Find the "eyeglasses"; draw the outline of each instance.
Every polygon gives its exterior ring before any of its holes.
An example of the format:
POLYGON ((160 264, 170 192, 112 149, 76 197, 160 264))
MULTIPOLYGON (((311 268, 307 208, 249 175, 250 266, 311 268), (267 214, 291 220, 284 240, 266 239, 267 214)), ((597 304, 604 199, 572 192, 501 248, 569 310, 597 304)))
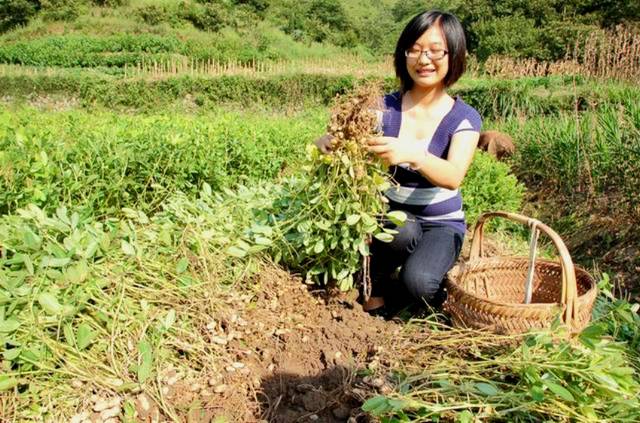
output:
POLYGON ((427 56, 430 60, 441 60, 449 52, 443 49, 439 50, 434 50, 430 49, 426 50, 414 49, 406 49, 405 54, 406 58, 412 60, 418 60, 423 54, 427 56))

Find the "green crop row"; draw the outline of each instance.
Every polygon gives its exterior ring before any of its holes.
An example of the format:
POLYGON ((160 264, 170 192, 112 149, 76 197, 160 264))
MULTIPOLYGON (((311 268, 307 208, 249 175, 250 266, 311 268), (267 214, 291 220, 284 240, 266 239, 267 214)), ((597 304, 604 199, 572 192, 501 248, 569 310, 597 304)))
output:
POLYGON ((187 97, 192 98, 197 106, 207 109, 217 108, 221 104, 230 103, 246 106, 290 107, 305 104, 328 105, 336 95, 353 87, 357 80, 354 76, 334 77, 319 75, 286 75, 267 78, 255 78, 240 76, 225 76, 214 78, 202 78, 186 76, 156 80, 112 78, 73 72, 62 76, 39 75, 35 76, 19 75, 10 75, 0 76, 0 90, 7 95, 18 97, 26 97, 33 95, 61 94, 77 98, 87 107, 95 106, 144 109, 163 109, 183 100, 187 97))
MULTIPOLYGON (((182 40, 174 35, 134 34, 120 34, 102 37, 74 34, 53 36, 27 41, 20 41, 3 44, 0 48, 0 62, 5 63, 40 66, 77 67, 85 67, 108 66, 121 67, 140 63, 144 60, 163 60, 176 56, 199 60, 207 60, 212 59, 221 60, 226 59, 223 46, 219 49, 214 45, 195 40, 182 40)), ((258 53, 252 50, 253 55, 258 53)))
MULTIPOLYGON (((59 94, 76 98, 86 107, 100 106, 149 110, 168 107, 180 103, 186 98, 192 98, 196 106, 206 109, 215 108, 222 103, 233 103, 244 107, 256 105, 279 108, 299 107, 303 105, 329 105, 337 94, 346 92, 365 79, 350 75, 336 76, 313 74, 276 75, 267 77, 235 76, 208 77, 188 76, 179 76, 162 79, 128 78, 102 75, 87 71, 70 70, 53 74, 37 73, 33 75, 17 72, 8 72, 0 77, 0 90, 7 96, 26 98, 35 95, 59 94)), ((604 84, 594 87, 592 80, 546 77, 512 81, 488 79, 464 80, 452 89, 453 95, 459 95, 468 103, 477 109, 484 118, 491 120, 513 117, 533 117, 545 115, 557 115, 563 112, 588 110, 602 104, 621 103, 640 94, 637 87, 614 84, 604 84)), ((383 81, 384 90, 391 91, 397 89, 396 81, 389 76, 383 81)))
POLYGON ((40 113, 29 109, 0 113, 0 178, 3 188, 0 194, 0 213, 5 213, 32 202, 52 211, 61 204, 74 204, 90 214, 108 214, 126 206, 149 210, 157 208, 170 191, 192 192, 205 181, 216 190, 242 182, 274 178, 285 167, 303 157, 304 145, 323 131, 324 113, 313 112, 305 119, 288 119, 275 116, 226 113, 196 117, 178 116, 129 116, 106 113, 90 114, 84 112, 40 113))
MULTIPOLYGON (((123 207, 136 207, 147 211, 156 209, 168 195, 178 191, 191 193, 205 181, 216 191, 243 182, 274 179, 287 167, 293 170, 304 159, 304 145, 323 132, 327 114, 318 108, 290 118, 266 114, 230 113, 192 117, 176 115, 129 116, 110 113, 88 113, 79 111, 54 113, 38 112, 32 108, 0 113, 0 180, 5 188, 0 193, 0 213, 7 213, 32 202, 50 211, 62 204, 73 204, 89 214, 104 215, 119 211, 123 207)), ((521 190, 506 166, 479 154, 465 182, 466 208, 472 220, 484 209, 500 206, 511 210, 518 210, 521 200, 521 190)))

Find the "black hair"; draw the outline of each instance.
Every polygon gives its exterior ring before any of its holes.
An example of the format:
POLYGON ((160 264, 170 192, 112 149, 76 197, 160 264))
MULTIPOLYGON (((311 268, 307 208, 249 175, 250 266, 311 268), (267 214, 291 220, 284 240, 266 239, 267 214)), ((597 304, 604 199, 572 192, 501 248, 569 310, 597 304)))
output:
POLYGON ((413 46, 416 40, 433 25, 438 25, 441 29, 446 40, 448 55, 448 72, 444 79, 445 86, 449 87, 459 79, 464 72, 466 59, 466 38, 461 24, 455 16, 449 13, 433 10, 435 11, 426 11, 415 16, 405 27, 398 40, 394 55, 394 64, 396 75, 400 80, 402 93, 412 89, 414 82, 407 70, 405 51, 413 46))

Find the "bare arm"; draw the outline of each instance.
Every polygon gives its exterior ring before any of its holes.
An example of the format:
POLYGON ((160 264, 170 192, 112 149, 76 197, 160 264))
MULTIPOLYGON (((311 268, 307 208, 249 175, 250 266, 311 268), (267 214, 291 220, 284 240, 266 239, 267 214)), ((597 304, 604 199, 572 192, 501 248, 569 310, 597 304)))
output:
POLYGON ((472 161, 479 138, 479 133, 474 131, 465 131, 455 134, 452 138, 447 158, 446 160, 438 157, 428 152, 418 156, 413 161, 409 162, 411 167, 419 172, 434 185, 449 189, 456 189, 460 187, 465 176, 472 161))
POLYGON ((377 137, 370 140, 369 145, 369 150, 376 153, 391 165, 396 165, 400 163, 407 163, 414 169, 435 185, 449 189, 458 189, 471 163, 479 138, 479 133, 474 131, 463 131, 455 134, 452 138, 447 159, 443 159, 424 151, 424 146, 420 143, 404 142, 392 137, 377 137))

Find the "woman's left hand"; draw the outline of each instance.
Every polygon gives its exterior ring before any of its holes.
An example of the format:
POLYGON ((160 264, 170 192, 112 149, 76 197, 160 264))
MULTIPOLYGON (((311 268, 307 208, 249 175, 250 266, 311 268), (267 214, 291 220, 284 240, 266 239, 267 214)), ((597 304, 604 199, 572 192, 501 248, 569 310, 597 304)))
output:
POLYGON ((402 163, 407 163, 414 168, 419 160, 425 156, 425 147, 423 143, 415 142, 416 143, 406 142, 401 142, 398 138, 381 136, 372 138, 368 142, 368 150, 376 154, 390 165, 396 165, 402 163))

